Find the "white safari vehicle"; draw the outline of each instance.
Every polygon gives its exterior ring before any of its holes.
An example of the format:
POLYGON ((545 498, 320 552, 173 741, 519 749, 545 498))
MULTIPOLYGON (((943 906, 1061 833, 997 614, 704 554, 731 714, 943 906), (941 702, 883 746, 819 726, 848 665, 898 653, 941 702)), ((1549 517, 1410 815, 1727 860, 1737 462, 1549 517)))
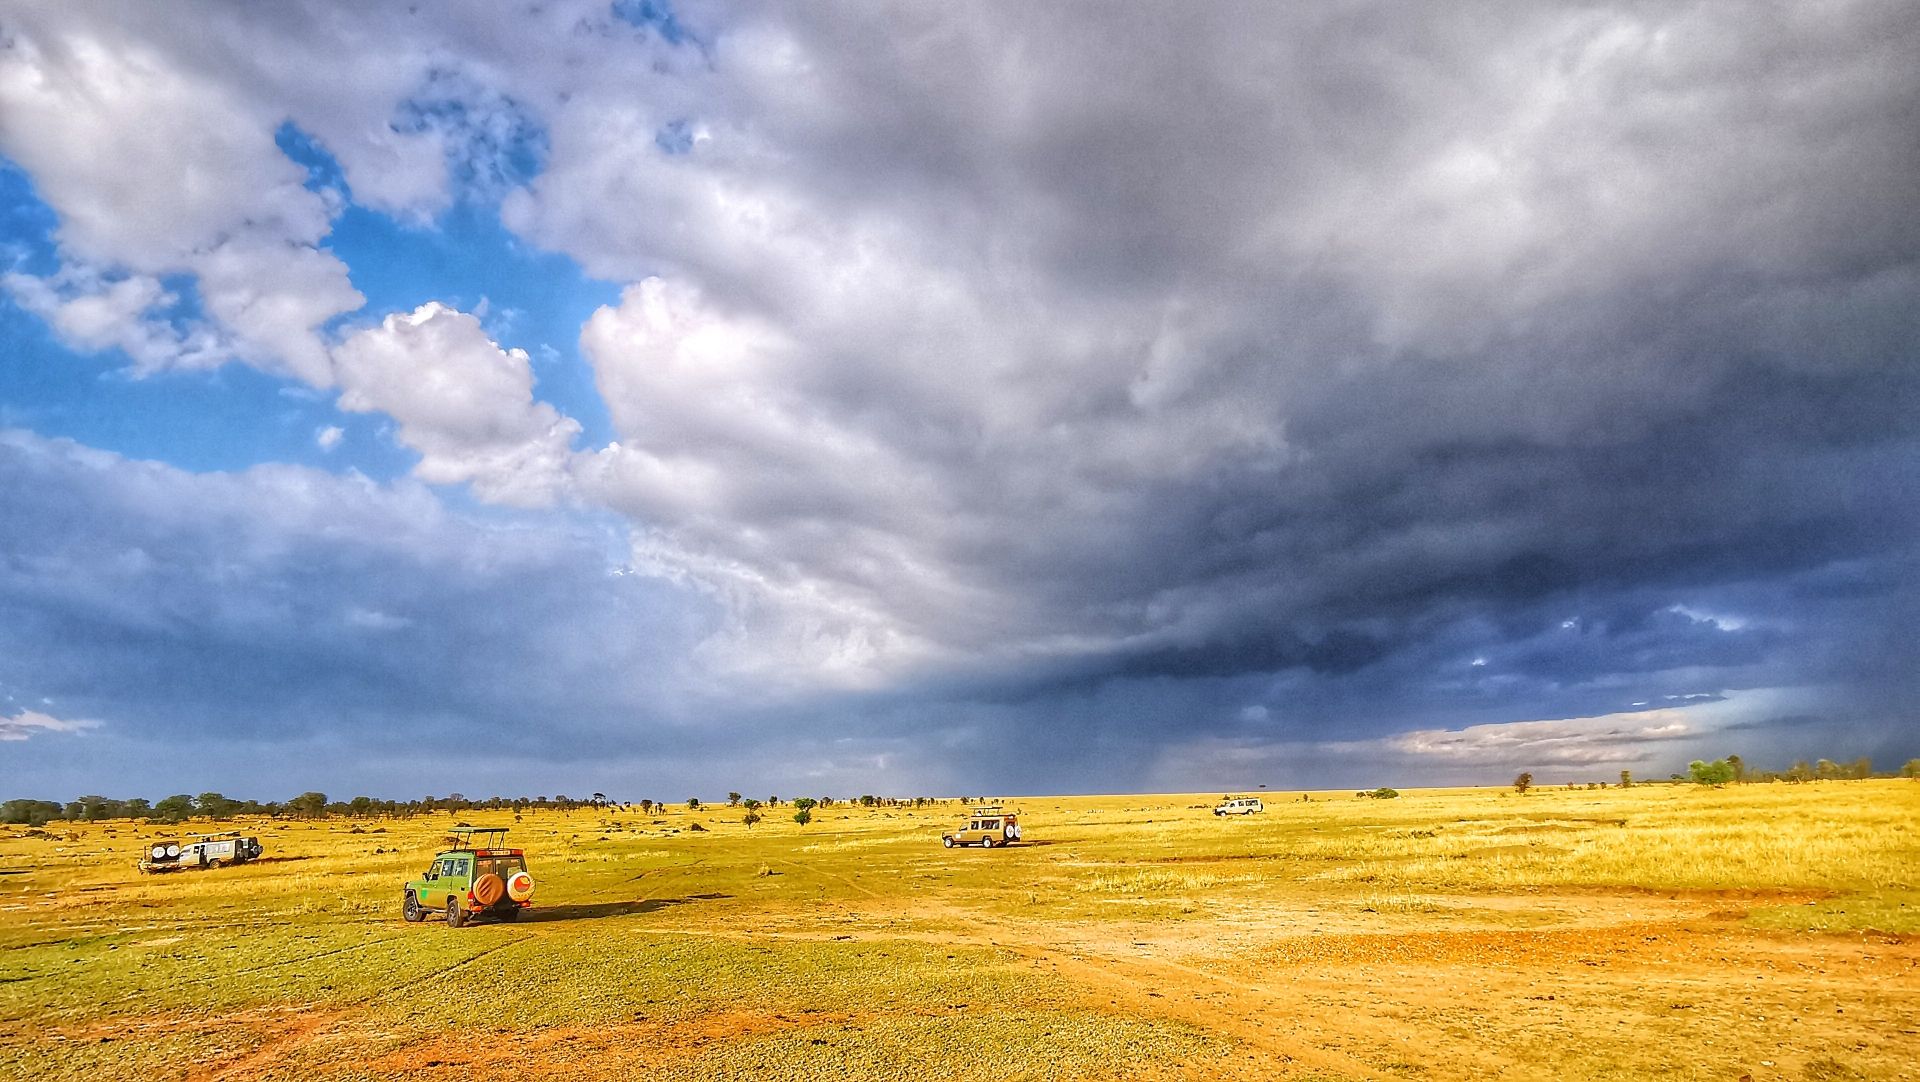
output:
POLYGON ((242 863, 260 857, 264 850, 258 838, 233 832, 205 837, 184 844, 170 839, 153 842, 137 865, 142 873, 155 874, 187 868, 206 868, 242 863))
POLYGON ((942 835, 942 844, 946 847, 977 845, 986 848, 1007 845, 1019 840, 1022 834, 1017 811, 1004 811, 998 806, 977 806, 971 812, 969 823, 954 831, 942 835))
POLYGON ((1235 798, 1226 798, 1212 810, 1215 816, 1240 815, 1259 813, 1264 811, 1264 803, 1258 797, 1239 797, 1235 798))

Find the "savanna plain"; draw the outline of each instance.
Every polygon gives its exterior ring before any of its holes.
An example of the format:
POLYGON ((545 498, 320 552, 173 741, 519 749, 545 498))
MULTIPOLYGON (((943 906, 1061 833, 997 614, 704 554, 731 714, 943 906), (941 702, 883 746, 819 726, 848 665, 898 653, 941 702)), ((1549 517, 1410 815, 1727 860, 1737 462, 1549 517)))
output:
POLYGON ((772 809, 753 827, 728 807, 440 814, 404 819, 243 820, 183 826, 72 822, 0 833, 0 1077, 12 1079, 1060 1079, 1896 1079, 1920 1076, 1920 783, 1888 780, 1784 784, 1418 791, 1383 800, 1346 793, 1266 793, 1267 811, 1236 820, 1210 814, 1220 794, 1020 799, 1024 842, 998 849, 942 849, 938 836, 965 815, 958 801, 919 807, 829 806, 801 825, 772 809), (532 912, 514 924, 402 923, 400 897, 457 822, 509 827, 538 881, 532 912), (152 838, 227 828, 259 835, 267 858, 244 866, 143 877, 133 863, 152 838))

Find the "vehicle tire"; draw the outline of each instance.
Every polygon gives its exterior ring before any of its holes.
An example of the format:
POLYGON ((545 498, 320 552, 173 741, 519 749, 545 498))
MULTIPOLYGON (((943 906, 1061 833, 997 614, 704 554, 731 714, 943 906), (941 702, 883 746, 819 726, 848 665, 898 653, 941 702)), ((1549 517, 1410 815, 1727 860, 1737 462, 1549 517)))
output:
POLYGON ((990 849, 995 846, 996 842, 994 838, 990 835, 986 835, 981 838, 981 843, 984 848, 990 849))
POLYGON ((943 847, 951 849, 954 845, 954 840, 949 836, 943 836, 942 841, 943 847))
POLYGON ((405 890, 403 900, 403 920, 410 923, 418 923, 424 919, 425 914, 414 891, 405 890))
POLYGON ((457 897, 449 897, 446 909, 446 923, 449 928, 461 928, 466 920, 466 915, 462 910, 457 897))

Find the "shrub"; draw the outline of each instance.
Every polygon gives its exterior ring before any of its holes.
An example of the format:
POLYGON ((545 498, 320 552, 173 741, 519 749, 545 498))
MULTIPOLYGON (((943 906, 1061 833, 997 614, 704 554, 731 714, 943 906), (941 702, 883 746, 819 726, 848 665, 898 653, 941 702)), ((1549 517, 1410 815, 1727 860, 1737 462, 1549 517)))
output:
POLYGON ((1725 760, 1717 760, 1711 763, 1696 760, 1689 764, 1688 775, 1695 783, 1714 785, 1723 784, 1733 781, 1736 775, 1734 767, 1725 760))
POLYGON ((1397 798, 1399 795, 1395 789, 1384 787, 1375 789, 1370 795, 1374 798, 1379 799, 1390 799, 1397 798))
POLYGON ((812 798, 801 797, 791 801, 796 810, 793 817, 794 821, 802 825, 809 823, 811 818, 811 809, 818 803, 812 798))

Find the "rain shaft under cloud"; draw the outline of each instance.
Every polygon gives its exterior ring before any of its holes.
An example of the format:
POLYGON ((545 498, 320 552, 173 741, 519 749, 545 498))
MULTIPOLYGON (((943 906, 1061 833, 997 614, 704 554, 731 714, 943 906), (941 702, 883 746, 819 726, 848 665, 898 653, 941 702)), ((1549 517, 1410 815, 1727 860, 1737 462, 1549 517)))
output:
MULTIPOLYGON (((1555 763, 1564 724, 1650 769, 1732 740, 1765 756, 1920 753, 1911 715, 1920 304, 1918 21, 1901 4, 1506 7, 1192 5, 1178 9, 682 4, 673 9, 578 3, 513 14, 196 6, 196 21, 55 4, 0 18, 0 146, 56 217, 57 267, 16 267, 7 290, 70 351, 118 349, 156 384, 227 362, 254 365, 343 410, 389 416, 421 482, 343 480, 470 535, 481 552, 501 542, 479 500, 528 509, 513 551, 573 553, 566 602, 528 619, 524 653, 498 649, 488 629, 525 584, 421 563, 450 593, 410 627, 486 658, 487 680, 431 667, 394 684, 366 657, 253 739, 345 734, 366 711, 510 737, 517 755, 562 763, 586 747, 622 748, 618 776, 983 790, 1458 780, 1460 742, 1404 735, 1528 722, 1475 745, 1480 770, 1555 763), (329 249, 328 222, 373 212, 423 236, 452 228, 453 207, 494 209, 512 243, 559 253, 618 293, 561 341, 510 347, 511 320, 453 298, 371 310, 352 284, 379 255, 329 249), (1694 717, 1670 746, 1580 722, 1653 710, 1694 717), (581 522, 625 535, 601 574, 588 574, 581 522), (331 165, 302 171, 282 151, 288 124, 331 165), (141 143, 156 116, 193 119, 195 138, 141 143), (591 409, 613 438, 589 441, 567 411, 591 409), (550 400, 550 388, 592 385, 593 403, 550 400)), ((189 726, 127 691, 89 703, 85 733, 35 732, 26 745, 67 748, 226 725, 217 708, 189 726)), ((77 630, 0 669, 20 711, 111 653, 77 630)), ((187 636, 196 701, 222 702, 231 647, 187 636)), ((331 554, 325 535, 265 513, 245 529, 331 554)), ((333 658, 331 639, 295 622, 275 632, 288 657, 333 658)), ((328 582, 380 615, 387 586, 373 567, 328 582)), ((5 603, 52 626, 73 602, 28 590, 5 603)), ((321 588, 287 569, 262 574, 279 591, 321 588)), ((156 477, 146 465, 104 458, 103 476, 156 477)), ((190 502, 228 483, 176 481, 190 502)))

